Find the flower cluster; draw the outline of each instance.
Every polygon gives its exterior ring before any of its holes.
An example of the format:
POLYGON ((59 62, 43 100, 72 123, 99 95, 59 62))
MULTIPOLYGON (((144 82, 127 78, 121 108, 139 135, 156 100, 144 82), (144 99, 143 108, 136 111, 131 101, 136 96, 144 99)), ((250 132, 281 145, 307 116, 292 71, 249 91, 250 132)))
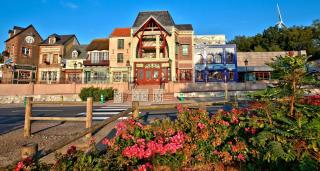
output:
POLYGON ((185 141, 184 134, 180 131, 175 135, 167 139, 168 141, 166 142, 160 139, 157 141, 152 140, 148 142, 147 143, 145 139, 137 139, 136 144, 127 147, 122 151, 122 155, 129 158, 136 158, 141 159, 145 158, 146 159, 151 157, 157 154, 163 155, 168 154, 173 154, 183 147, 184 139, 185 141))
POLYGON ((310 105, 319 106, 320 106, 320 95, 312 95, 314 96, 309 96, 305 97, 304 102, 305 103, 310 105))
POLYGON ((20 171, 29 166, 33 164, 34 162, 32 158, 33 157, 28 157, 18 162, 15 168, 15 171, 20 171))

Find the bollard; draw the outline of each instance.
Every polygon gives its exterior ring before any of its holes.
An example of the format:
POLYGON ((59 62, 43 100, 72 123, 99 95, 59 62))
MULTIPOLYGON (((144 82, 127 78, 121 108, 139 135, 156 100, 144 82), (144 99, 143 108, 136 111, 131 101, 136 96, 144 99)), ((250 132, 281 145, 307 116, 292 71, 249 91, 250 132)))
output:
POLYGON ((25 95, 24 99, 24 103, 23 101, 24 107, 26 107, 26 99, 27 97, 25 95))
POLYGON ((38 144, 34 143, 30 143, 23 145, 21 148, 21 159, 25 159, 29 157, 33 158, 34 157, 35 157, 38 151, 38 144))
MULTIPOLYGON (((88 97, 87 99, 86 114, 86 127, 87 129, 91 128, 92 124, 92 118, 93 112, 92 114, 93 108, 93 99, 92 97, 88 97)), ((92 133, 88 133, 86 136, 89 140, 90 137, 91 139, 92 133)))
POLYGON ((105 100, 103 94, 101 94, 100 97, 100 102, 101 104, 105 103, 105 100))
POLYGON ((31 135, 31 123, 30 118, 32 115, 32 99, 34 98, 30 97, 26 97, 25 115, 24 131, 24 136, 25 138, 29 138, 31 135))
POLYGON ((132 103, 132 107, 133 113, 132 111, 133 117, 134 118, 138 118, 139 116, 139 102, 137 101, 133 101, 132 103))

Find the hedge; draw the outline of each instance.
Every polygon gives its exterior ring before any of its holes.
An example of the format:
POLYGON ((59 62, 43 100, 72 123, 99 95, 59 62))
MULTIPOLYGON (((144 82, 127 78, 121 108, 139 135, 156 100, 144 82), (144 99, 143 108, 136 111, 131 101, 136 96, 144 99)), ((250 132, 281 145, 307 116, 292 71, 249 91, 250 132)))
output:
POLYGON ((79 96, 80 97, 82 101, 86 101, 87 97, 93 97, 93 101, 100 101, 100 97, 102 93, 102 96, 103 94, 104 100, 109 100, 113 99, 114 91, 114 89, 112 88, 105 88, 105 89, 93 87, 90 87, 86 88, 82 88, 80 93, 79 96))

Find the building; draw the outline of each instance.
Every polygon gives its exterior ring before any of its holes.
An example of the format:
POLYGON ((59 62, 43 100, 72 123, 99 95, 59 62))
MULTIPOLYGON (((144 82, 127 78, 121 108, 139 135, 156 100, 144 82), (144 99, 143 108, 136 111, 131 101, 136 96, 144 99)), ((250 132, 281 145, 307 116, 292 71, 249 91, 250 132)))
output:
POLYGON ((110 78, 109 65, 110 67, 109 54, 109 39, 104 38, 102 39, 95 39, 88 45, 86 50, 88 54, 86 60, 85 59, 83 63, 84 65, 84 83, 108 83, 110 78))
POLYGON ((129 79, 130 72, 132 67, 130 66, 131 48, 131 29, 129 28, 115 28, 109 37, 110 45, 109 43, 110 54, 109 52, 110 62, 110 82, 131 82, 133 78, 129 79))
POLYGON ((139 13, 131 29, 131 54, 130 65, 132 68, 131 77, 133 77, 134 81, 137 85, 148 84, 159 84, 170 81, 187 82, 192 82, 194 70, 193 65, 193 28, 191 24, 176 24, 168 11, 149 11, 145 12, 139 12, 139 13))
POLYGON ((87 45, 74 45, 71 49, 71 50, 67 52, 64 56, 64 61, 65 65, 63 69, 64 73, 64 82, 67 83, 83 83, 84 79, 84 74, 83 69, 84 67, 83 62, 87 57, 87 50, 86 52, 87 45))
POLYGON ((222 34, 218 35, 196 35, 194 36, 194 40, 195 44, 200 45, 200 44, 211 45, 221 45, 226 44, 226 36, 222 34))
POLYGON ((232 44, 212 45, 208 45, 202 42, 195 45, 195 58, 194 63, 195 61, 195 82, 229 82, 238 81, 237 56, 236 45, 232 44))
POLYGON ((3 76, 2 83, 8 83, 21 84, 26 83, 35 82, 36 77, 36 73, 39 57, 39 49, 38 44, 42 42, 42 38, 33 25, 29 25, 29 26, 25 28, 14 26, 13 29, 9 30, 9 38, 5 42, 5 62, 5 66, 3 66, 3 76))
POLYGON ((272 62, 272 59, 278 56, 283 56, 287 55, 292 56, 302 55, 306 55, 306 51, 302 50, 303 51, 290 51, 268 52, 238 52, 237 54, 238 58, 237 62, 239 75, 239 80, 240 82, 249 81, 266 81, 271 80, 272 76, 271 74, 272 72, 272 68, 271 68, 266 64, 272 62))
POLYGON ((80 45, 75 35, 64 35, 52 34, 45 40, 41 43, 39 44, 40 48, 40 55, 38 69, 38 83, 54 84, 55 83, 63 83, 64 81, 64 75, 63 68, 64 66, 63 59, 66 54, 71 54, 74 49, 72 48, 76 45, 80 45))

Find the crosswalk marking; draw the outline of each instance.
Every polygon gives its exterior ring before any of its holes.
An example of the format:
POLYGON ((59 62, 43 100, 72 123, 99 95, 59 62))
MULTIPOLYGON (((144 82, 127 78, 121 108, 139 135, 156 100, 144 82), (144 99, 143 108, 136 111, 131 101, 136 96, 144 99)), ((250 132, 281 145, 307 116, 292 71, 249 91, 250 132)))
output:
MULTIPOLYGON (((124 111, 128 109, 130 107, 128 106, 105 106, 95 109, 93 109, 93 120, 104 120, 110 118, 111 116, 119 114, 119 113, 124 111)), ((81 116, 85 117, 86 116, 86 112, 82 112, 75 115, 77 116, 81 116)), ((118 119, 120 120, 127 119, 127 117, 122 117, 118 119)))

